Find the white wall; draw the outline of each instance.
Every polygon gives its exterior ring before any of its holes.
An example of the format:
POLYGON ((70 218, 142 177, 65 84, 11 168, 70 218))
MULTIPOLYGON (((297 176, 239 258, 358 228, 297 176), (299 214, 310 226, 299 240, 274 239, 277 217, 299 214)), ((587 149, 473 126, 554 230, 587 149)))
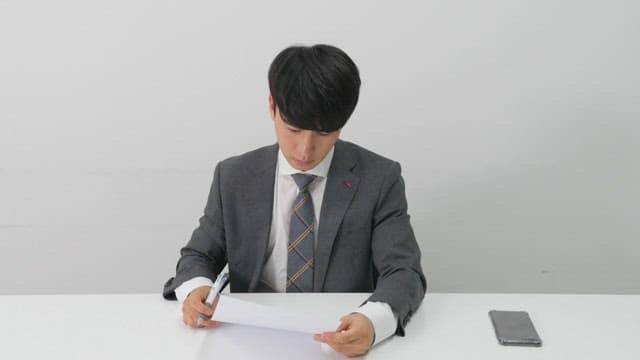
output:
POLYGON ((363 83, 360 103, 342 136, 402 162, 413 224, 423 252, 423 265, 433 292, 562 292, 639 293, 640 214, 640 69, 638 1, 538 1, 314 1, 90 1, 0 0, 0 293, 159 292, 165 280, 173 274, 179 248, 186 243, 204 207, 216 161, 276 141, 267 111, 267 67, 279 50, 294 43, 331 43, 346 50, 360 67, 363 83))

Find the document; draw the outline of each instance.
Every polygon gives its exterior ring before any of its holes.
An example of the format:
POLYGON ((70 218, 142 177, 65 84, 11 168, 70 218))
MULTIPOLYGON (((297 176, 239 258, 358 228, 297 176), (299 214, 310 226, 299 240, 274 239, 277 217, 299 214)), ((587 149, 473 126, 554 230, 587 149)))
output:
POLYGON ((223 294, 221 294, 213 317, 212 319, 217 321, 238 324, 292 331, 315 334, 330 331, 335 331, 340 322, 333 314, 329 314, 315 313, 313 308, 310 308, 308 312, 290 311, 280 308, 254 303, 223 294))

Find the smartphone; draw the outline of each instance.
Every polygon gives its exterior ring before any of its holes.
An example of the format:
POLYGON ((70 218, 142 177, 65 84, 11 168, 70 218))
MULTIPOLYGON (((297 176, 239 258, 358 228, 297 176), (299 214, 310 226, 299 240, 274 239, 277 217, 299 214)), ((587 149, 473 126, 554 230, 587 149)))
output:
POLYGON ((501 345, 518 346, 533 346, 540 347, 542 342, 527 312, 523 311, 505 311, 491 310, 489 313, 498 341, 501 345))

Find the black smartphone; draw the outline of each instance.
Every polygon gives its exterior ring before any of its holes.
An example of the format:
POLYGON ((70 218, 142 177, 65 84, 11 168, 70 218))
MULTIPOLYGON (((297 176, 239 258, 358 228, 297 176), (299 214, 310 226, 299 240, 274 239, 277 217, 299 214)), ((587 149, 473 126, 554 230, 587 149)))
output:
POLYGON ((534 346, 538 347, 542 345, 542 341, 539 336, 527 312, 523 311, 505 311, 491 310, 489 313, 498 341, 501 345, 520 346, 534 346))

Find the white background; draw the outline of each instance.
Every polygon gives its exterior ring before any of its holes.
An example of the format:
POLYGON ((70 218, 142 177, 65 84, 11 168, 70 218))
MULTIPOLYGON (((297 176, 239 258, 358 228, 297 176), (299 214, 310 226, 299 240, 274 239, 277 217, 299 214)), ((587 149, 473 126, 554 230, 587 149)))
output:
POLYGON ((423 253, 422 263, 433 292, 538 292, 639 293, 640 214, 640 24, 640 5, 634 1, 505 0, 465 1, 159 1, 126 0, 90 1, 0 0, 0 294, 138 292, 160 292, 164 281, 173 274, 180 247, 187 242, 204 207, 216 161, 276 141, 267 110, 267 69, 275 54, 290 44, 329 43, 343 48, 359 66, 363 82, 360 103, 341 136, 402 163, 413 225, 423 253))

